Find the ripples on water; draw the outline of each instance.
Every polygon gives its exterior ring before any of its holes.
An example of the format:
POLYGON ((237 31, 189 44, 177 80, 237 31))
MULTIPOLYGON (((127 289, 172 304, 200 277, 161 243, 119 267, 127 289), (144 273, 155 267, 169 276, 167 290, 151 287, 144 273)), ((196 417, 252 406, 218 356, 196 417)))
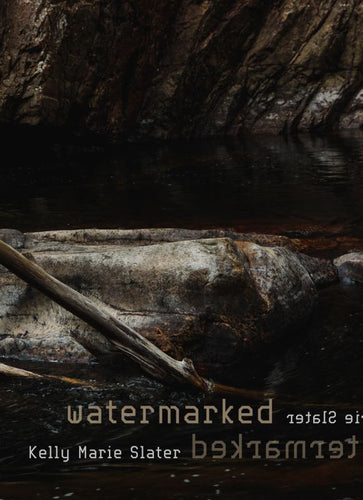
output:
MULTIPOLYGON (((62 146, 40 150, 36 144, 15 152, 2 170, 0 189, 0 226, 29 230, 86 227, 233 227, 239 230, 282 233, 300 237, 363 239, 363 133, 324 137, 270 138, 235 141, 205 141, 131 147, 111 152, 82 152, 62 146)), ((54 372, 98 381, 99 389, 69 387, 59 382, 0 380, 1 417, 0 461, 2 480, 0 487, 0 498, 145 498, 232 498, 255 499, 286 498, 347 500, 362 498, 362 456, 352 461, 297 462, 191 461, 186 458, 177 463, 122 464, 78 462, 66 465, 38 461, 31 466, 24 457, 28 444, 58 444, 71 447, 81 443, 99 446, 127 447, 132 442, 182 448, 187 458, 191 429, 181 425, 172 427, 107 425, 74 427, 66 423, 65 410, 67 404, 103 403, 111 399, 117 404, 214 404, 207 396, 177 392, 142 376, 121 376, 98 365, 80 367, 20 363, 24 367, 47 373, 54 372)), ((306 403, 347 403, 357 408, 362 404, 363 286, 336 285, 321 292, 319 304, 310 322, 288 336, 283 343, 251 360, 246 360, 238 373, 226 374, 226 381, 248 388, 293 395, 296 412, 306 403)), ((198 429, 206 439, 230 439, 243 430, 251 437, 287 440, 292 433, 277 418, 272 430, 215 425, 198 429)), ((355 431, 360 436, 359 428, 302 426, 298 438, 343 439, 355 431)))

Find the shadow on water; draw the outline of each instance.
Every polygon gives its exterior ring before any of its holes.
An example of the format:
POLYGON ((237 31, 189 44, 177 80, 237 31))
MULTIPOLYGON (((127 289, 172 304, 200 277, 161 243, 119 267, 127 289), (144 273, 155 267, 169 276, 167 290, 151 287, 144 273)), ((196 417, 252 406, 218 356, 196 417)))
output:
POLYGON ((287 233, 297 237, 311 235, 334 235, 342 237, 363 237, 362 167, 363 149, 363 131, 353 133, 319 137, 314 136, 247 138, 236 141, 199 141, 125 146, 116 150, 102 150, 82 151, 64 146, 28 145, 11 150, 7 163, 2 165, 2 181, 0 187, 0 227, 13 227, 23 230, 59 229, 85 227, 119 227, 128 228, 151 227, 186 227, 190 228, 231 227, 244 231, 287 233))
MULTIPOLYGON (((253 358, 245 359, 239 368, 223 375, 225 381, 251 389, 273 392, 277 398, 272 426, 231 424, 191 425, 127 425, 110 423, 73 425, 66 421, 66 407, 93 403, 102 406, 111 399, 116 405, 193 405, 220 404, 220 398, 178 391, 140 375, 120 374, 113 369, 97 365, 79 366, 17 362, 19 366, 43 373, 59 373, 98 382, 95 388, 67 386, 60 382, 0 379, 0 420, 2 432, 0 439, 0 499, 119 498, 219 498, 255 500, 275 498, 357 500, 362 498, 363 453, 359 444, 357 458, 334 460, 233 460, 191 459, 191 433, 195 432, 207 442, 217 439, 229 441, 241 432, 246 439, 278 440, 297 439, 345 440, 353 434, 362 439, 361 424, 345 425, 343 416, 347 412, 362 412, 363 286, 339 284, 321 291, 318 306, 311 321, 253 358), (111 446, 126 450, 134 443, 182 449, 182 457, 176 461, 91 460, 72 458, 68 464, 57 460, 28 460, 28 445, 47 446, 51 444, 74 449, 80 444, 97 447, 111 446), (310 424, 290 427, 286 422, 287 412, 307 412, 310 404, 316 413, 337 405, 338 422, 334 425, 310 424), (291 394, 295 403, 287 408, 278 403, 278 394, 291 394), (348 409, 339 408, 345 402, 348 409)), ((363 133, 319 137, 313 136, 254 138, 237 141, 206 141, 125 147, 110 152, 96 148, 89 152, 72 147, 28 145, 14 152, 8 163, 2 166, 2 181, 0 185, 0 227, 14 227, 23 231, 88 227, 232 227, 238 230, 287 234, 296 239, 305 241, 306 247, 339 253, 343 249, 362 248, 363 234, 363 133)))

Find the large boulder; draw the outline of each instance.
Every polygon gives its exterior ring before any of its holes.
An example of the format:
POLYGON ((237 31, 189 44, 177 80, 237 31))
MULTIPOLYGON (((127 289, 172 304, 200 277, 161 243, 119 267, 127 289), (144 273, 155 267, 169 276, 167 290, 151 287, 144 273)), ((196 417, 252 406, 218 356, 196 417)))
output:
MULTIPOLYGON (((257 349, 263 343, 271 341, 308 317, 313 309, 317 295, 317 288, 314 278, 315 260, 295 253, 285 246, 264 246, 238 238, 215 238, 188 239, 192 234, 177 230, 111 231, 84 230, 26 234, 23 250, 48 272, 98 303, 102 303, 121 320, 133 327, 175 358, 191 357, 198 368, 208 370, 239 362, 243 353, 257 349)), ((4 269, 0 267, 0 354, 4 355, 56 360, 88 361, 92 352, 108 355, 113 349, 97 332, 4 269), (87 347, 88 351, 81 347, 72 337, 87 347)), ((327 282, 336 278, 330 267, 325 263, 327 282)), ((206 234, 194 232, 194 238, 206 234)))

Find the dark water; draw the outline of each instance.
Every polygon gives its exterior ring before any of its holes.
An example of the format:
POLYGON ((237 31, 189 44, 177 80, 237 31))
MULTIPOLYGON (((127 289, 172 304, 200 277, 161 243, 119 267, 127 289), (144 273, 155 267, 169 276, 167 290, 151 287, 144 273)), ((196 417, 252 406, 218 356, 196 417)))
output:
POLYGON ((13 227, 23 230, 61 229, 83 227, 190 227, 194 228, 217 227, 232 227, 243 230, 329 234, 357 237, 363 236, 363 169, 363 132, 321 137, 314 136, 249 138, 237 141, 205 141, 159 145, 129 146, 113 151, 94 151, 86 153, 64 146, 52 147, 45 144, 28 145, 14 149, 1 167, 0 202, 0 227, 13 227))
MULTIPOLYGON (((125 404, 174 404, 181 408, 185 405, 220 404, 220 398, 178 391, 140 375, 122 375, 108 367, 28 363, 19 365, 43 373, 57 373, 94 381, 94 388, 67 385, 62 382, 0 379, 0 499, 113 498, 215 498, 255 500, 277 498, 356 500, 363 498, 363 451, 360 445, 355 459, 323 460, 233 460, 191 459, 191 432, 208 442, 218 439, 230 441, 240 432, 248 439, 276 440, 303 439, 344 440, 354 434, 363 441, 362 424, 346 425, 342 420, 346 413, 363 413, 363 286, 339 284, 321 291, 318 306, 311 321, 288 335, 283 342, 252 360, 245 360, 238 373, 226 374, 235 384, 251 390, 272 392, 275 396, 273 425, 269 426, 231 424, 159 426, 153 421, 149 426, 112 424, 74 426, 66 422, 66 405, 104 404, 111 398, 118 407, 125 404), (131 444, 180 448, 183 456, 177 461, 96 461, 72 459, 70 463, 26 459, 28 446, 52 443, 74 449, 81 443, 97 447, 109 445, 127 450, 131 444), (310 411, 337 410, 338 424, 287 426, 286 414, 310 411)), ((102 152, 97 149, 87 153, 68 148, 29 145, 16 151, 2 168, 0 191, 0 226, 29 230, 86 227, 233 227, 237 229, 288 234, 314 243, 324 253, 361 247, 363 236, 363 135, 359 133, 325 137, 274 138, 252 139, 237 142, 203 142, 126 148, 122 151, 102 152)), ((238 405, 251 401, 229 401, 238 405)))
MULTIPOLYGON (((66 418, 66 406, 96 404, 103 406, 111 399, 117 407, 128 404, 177 405, 181 410, 186 405, 220 405, 221 398, 174 390, 141 375, 120 375, 112 369, 96 365, 84 366, 12 362, 26 368, 43 373, 56 373, 93 381, 94 388, 75 386, 56 381, 2 380, 0 384, 2 436, 0 458, 2 480, 0 484, 1 499, 52 498, 72 493, 75 498, 113 498, 122 491, 122 498, 143 498, 146 491, 149 498, 226 498, 264 499, 271 498, 360 499, 363 486, 363 448, 358 445, 358 454, 354 459, 316 460, 308 456, 308 460, 269 460, 233 459, 213 460, 210 456, 202 460, 191 459, 191 433, 209 443, 217 439, 229 442, 242 432, 245 440, 280 440, 282 446, 288 439, 322 440, 345 440, 354 434, 362 440, 362 424, 346 425, 343 420, 345 414, 358 412, 363 416, 363 386, 362 382, 363 328, 363 286, 337 285, 322 291, 316 313, 309 323, 272 351, 250 364, 246 361, 234 380, 244 387, 273 393, 275 397, 273 425, 215 424, 211 425, 158 425, 154 419, 149 425, 110 424, 107 420, 101 425, 71 425, 66 418), (178 448, 183 451, 179 461, 107 460, 80 460, 75 456, 78 444, 96 448, 109 446, 127 451, 134 444, 150 447, 178 448), (56 445, 71 448, 71 462, 64 464, 59 461, 27 460, 28 445, 56 445), (292 413, 319 412, 337 410, 338 422, 333 425, 287 425, 286 415, 292 413), (286 395, 292 398, 286 407, 286 395), (256 369, 256 363, 263 368, 256 369)), ((229 405, 251 404, 254 408, 260 404, 253 401, 228 399, 229 405)))

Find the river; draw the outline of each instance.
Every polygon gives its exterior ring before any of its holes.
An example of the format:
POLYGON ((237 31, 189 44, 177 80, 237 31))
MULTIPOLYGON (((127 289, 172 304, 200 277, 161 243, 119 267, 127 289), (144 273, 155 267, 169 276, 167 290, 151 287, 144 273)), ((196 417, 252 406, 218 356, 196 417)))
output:
MULTIPOLYGON (((256 500, 279 498, 346 500, 363 498, 363 452, 360 444, 355 458, 290 460, 215 459, 211 455, 202 460, 191 459, 191 436, 193 432, 208 443, 217 439, 230 442, 241 431, 247 439, 278 440, 282 443, 290 439, 345 440, 354 434, 363 440, 362 423, 348 425, 343 421, 346 414, 363 414, 363 307, 363 286, 342 283, 322 290, 313 318, 276 345, 250 359, 244 359, 236 370, 225 375, 226 381, 248 389, 270 392, 275 395, 274 420, 272 426, 230 424, 196 425, 123 425, 106 422, 101 425, 71 425, 66 418, 66 405, 103 404, 111 399, 116 405, 173 404, 178 406, 219 404, 221 399, 171 389, 138 373, 124 373, 121 369, 94 364, 79 366, 12 361, 19 366, 41 372, 66 375, 93 381, 94 387, 79 387, 56 381, 0 380, 0 462, 1 470, 0 497, 5 499, 114 498, 216 498, 256 500), (142 460, 90 460, 73 458, 66 464, 58 460, 28 460, 28 445, 46 446, 51 444, 74 450, 81 444, 95 447, 110 446, 126 450, 133 444, 179 448, 182 456, 178 461, 142 460), (286 414, 310 411, 320 413, 324 411, 337 411, 337 424, 287 425, 286 414)), ((0 227, 10 227, 25 231, 87 227, 111 228, 168 227, 208 228, 213 227, 288 235, 299 241, 305 252, 332 257, 350 249, 363 249, 363 132, 324 136, 272 137, 182 142, 115 147, 105 150, 96 145, 87 149, 67 145, 27 144, 17 149, 3 167, 0 188, 0 227)))

